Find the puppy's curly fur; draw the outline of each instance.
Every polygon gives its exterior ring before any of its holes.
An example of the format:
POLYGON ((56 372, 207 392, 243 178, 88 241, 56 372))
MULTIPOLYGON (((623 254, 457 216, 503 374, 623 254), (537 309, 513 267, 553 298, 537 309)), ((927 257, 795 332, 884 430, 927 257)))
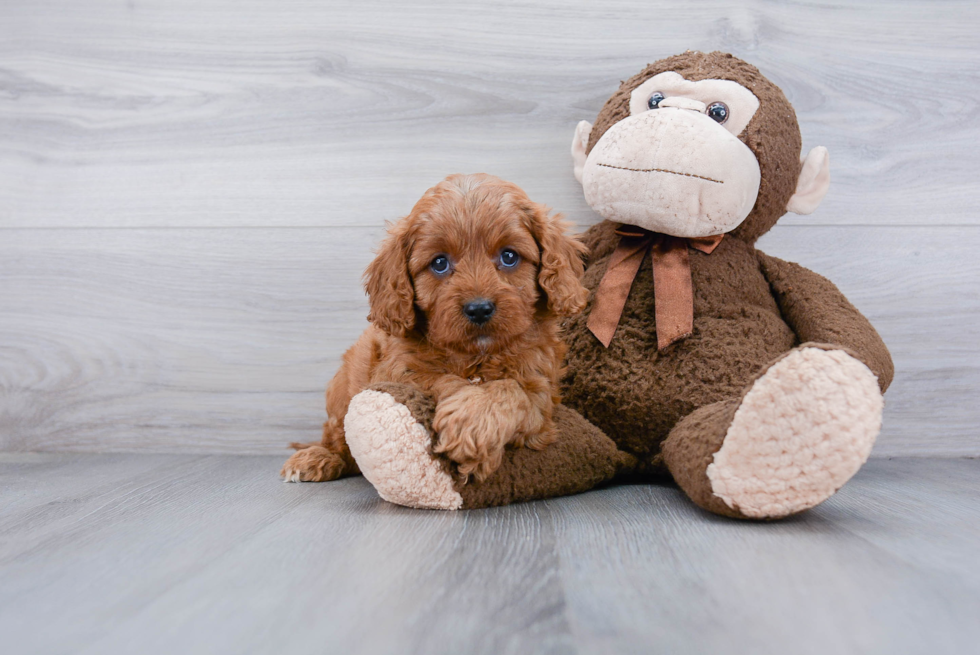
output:
POLYGON ((328 386, 326 396, 328 417, 320 444, 291 444, 297 451, 286 463, 281 473, 289 481, 324 481, 359 472, 345 441, 343 423, 351 397, 372 384, 389 381, 410 383, 434 395, 437 403, 433 426, 440 436, 436 449, 458 463, 460 472, 483 480, 498 468, 507 444, 542 449, 557 438, 551 414, 558 399, 558 383, 566 348, 558 336, 558 318, 582 311, 588 294, 582 285, 584 245, 567 233, 567 224, 543 206, 532 202, 518 186, 486 174, 450 176, 426 192, 409 215, 389 228, 387 237, 365 274, 365 286, 370 298, 370 326, 344 355, 342 366, 328 386), (477 322, 463 314, 465 305, 488 300, 495 309, 487 322, 477 322))

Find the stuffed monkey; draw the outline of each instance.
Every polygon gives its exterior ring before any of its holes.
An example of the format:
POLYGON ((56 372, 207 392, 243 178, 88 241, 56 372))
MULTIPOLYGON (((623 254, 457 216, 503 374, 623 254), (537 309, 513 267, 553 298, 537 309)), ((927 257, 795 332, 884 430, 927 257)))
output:
POLYGON ((364 474, 387 500, 406 505, 447 509, 478 507, 578 492, 623 475, 673 479, 697 505, 712 512, 740 518, 774 519, 800 512, 824 501, 856 473, 868 456, 881 426, 882 395, 894 376, 890 354, 873 327, 830 281, 800 266, 763 254, 753 244, 787 212, 811 213, 829 187, 829 154, 820 146, 801 159, 801 137, 794 111, 781 91, 752 66, 728 54, 689 52, 656 62, 621 84, 591 124, 580 122, 573 139, 574 173, 599 220, 583 236, 590 252, 583 282, 591 293, 586 311, 566 321, 564 335, 570 347, 559 412, 560 441, 544 451, 510 450, 500 470, 481 484, 462 479, 447 460, 432 455, 431 404, 412 389, 387 387, 368 390, 353 399, 347 420, 347 441, 364 474))

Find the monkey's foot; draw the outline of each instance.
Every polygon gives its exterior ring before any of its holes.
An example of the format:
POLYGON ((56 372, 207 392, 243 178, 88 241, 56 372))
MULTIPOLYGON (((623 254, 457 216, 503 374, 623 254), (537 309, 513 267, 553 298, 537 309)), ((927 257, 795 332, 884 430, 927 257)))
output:
POLYGON ((418 508, 453 510, 463 508, 463 498, 456 489, 448 461, 437 458, 432 452, 432 437, 429 428, 434 407, 431 399, 413 388, 403 385, 380 385, 361 392, 351 400, 345 420, 345 432, 348 446, 363 475, 375 488, 383 499, 396 504, 418 508))
POLYGON ((457 464, 433 452, 434 436, 431 425, 436 405, 430 397, 411 386, 400 384, 378 384, 356 395, 351 401, 345 421, 345 432, 348 446, 362 473, 386 501, 410 507, 447 510, 479 508, 582 492, 611 479, 618 473, 636 466, 634 457, 619 451, 608 437, 572 410, 561 406, 555 408, 554 420, 559 433, 558 441, 544 449, 507 448, 501 466, 485 480, 478 482, 460 474, 457 464))
POLYGON ((727 401, 704 407, 679 422, 664 445, 664 456, 676 481, 698 505, 715 512, 742 518, 769 519, 785 517, 815 506, 831 496, 858 471, 868 457, 880 429, 883 400, 875 375, 862 363, 842 350, 807 345, 790 352, 759 377, 740 400, 727 401))

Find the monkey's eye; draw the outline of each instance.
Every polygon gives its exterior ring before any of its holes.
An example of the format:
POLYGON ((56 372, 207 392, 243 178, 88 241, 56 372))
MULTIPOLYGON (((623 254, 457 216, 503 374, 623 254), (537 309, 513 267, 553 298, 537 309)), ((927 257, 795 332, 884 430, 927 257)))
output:
POLYGON ((714 102, 707 107, 706 114, 711 118, 720 124, 725 122, 729 116, 729 110, 726 104, 719 102, 714 102))
POLYGON ((451 265, 449 259, 446 255, 439 255, 434 258, 430 264, 430 268, 436 275, 443 275, 449 272, 451 265))
POLYGON ((648 100, 648 108, 652 110, 659 107, 659 103, 665 99, 664 94, 658 91, 653 93, 648 100))
POLYGON ((515 251, 509 248, 503 250, 500 254, 500 265, 506 268, 512 268, 516 267, 520 260, 519 254, 515 251))

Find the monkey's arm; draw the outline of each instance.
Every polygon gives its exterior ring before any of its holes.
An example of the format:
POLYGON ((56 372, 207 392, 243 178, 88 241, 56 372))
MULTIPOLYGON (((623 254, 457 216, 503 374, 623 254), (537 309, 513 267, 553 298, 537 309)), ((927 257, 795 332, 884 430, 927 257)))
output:
POLYGON ((783 317, 796 334, 801 343, 814 342, 843 346, 852 351, 877 377, 882 393, 889 387, 894 375, 894 367, 889 351, 872 325, 829 280, 797 264, 784 261, 758 252, 762 272, 767 279, 783 317))

